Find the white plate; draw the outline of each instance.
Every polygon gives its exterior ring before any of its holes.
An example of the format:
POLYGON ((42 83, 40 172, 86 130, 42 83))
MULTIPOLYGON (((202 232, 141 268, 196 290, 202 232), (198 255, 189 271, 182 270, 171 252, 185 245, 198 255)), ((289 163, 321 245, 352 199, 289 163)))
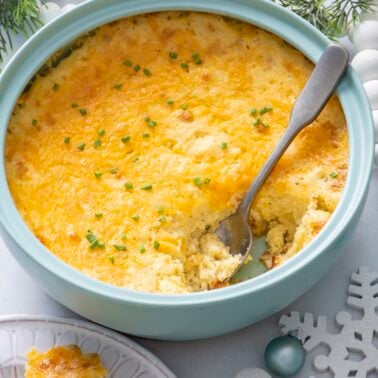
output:
POLYGON ((0 317, 0 378, 24 378, 25 355, 34 346, 41 351, 45 351, 49 348, 59 345, 75 344, 79 346, 84 353, 98 353, 105 367, 109 370, 111 378, 175 378, 174 374, 167 369, 158 358, 128 338, 115 332, 100 326, 87 322, 74 319, 26 315, 0 317))

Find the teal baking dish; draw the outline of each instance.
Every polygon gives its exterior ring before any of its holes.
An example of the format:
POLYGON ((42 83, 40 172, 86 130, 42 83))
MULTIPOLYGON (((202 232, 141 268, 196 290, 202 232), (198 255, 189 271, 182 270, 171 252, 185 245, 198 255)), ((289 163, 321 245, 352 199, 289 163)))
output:
MULTIPOLYGON (((8 189, 3 160, 0 166, 0 227, 3 238, 9 249, 19 263, 45 291, 61 303, 81 315, 109 327, 135 335, 159 339, 176 340, 196 339, 219 335, 239 329, 275 313, 296 299, 317 282, 341 254, 344 244, 355 228, 364 204, 372 168, 373 156, 373 123, 370 108, 362 86, 354 71, 350 67, 338 89, 338 95, 347 118, 350 148, 348 177, 342 199, 327 225, 315 239, 297 255, 284 264, 258 277, 228 287, 207 292, 173 295, 143 293, 112 286, 90 278, 65 264, 47 250, 29 230, 18 213, 8 189)), ((294 14, 267 0, 107 0, 90 0, 47 25, 31 38, 13 58, 0 76, 0 133, 1 160, 4 155, 4 142, 8 121, 16 100, 28 81, 51 54, 84 32, 115 19, 142 13, 166 10, 191 10, 223 14, 249 22, 272 32, 281 37, 304 53, 310 59, 315 63, 329 42, 320 32, 294 14)))

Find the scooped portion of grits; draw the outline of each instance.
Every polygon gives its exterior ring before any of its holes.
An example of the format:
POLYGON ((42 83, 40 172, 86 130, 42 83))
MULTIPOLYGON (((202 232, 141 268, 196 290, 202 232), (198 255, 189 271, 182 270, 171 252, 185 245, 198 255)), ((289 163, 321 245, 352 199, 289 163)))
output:
POLYGON ((27 355, 27 360, 25 370, 25 378, 107 378, 109 375, 107 369, 102 365, 100 356, 96 353, 93 353, 84 355, 78 346, 74 345, 69 345, 65 346, 55 346, 45 352, 40 352, 34 348, 29 351, 27 355))
MULTIPOLYGON (((28 226, 46 247, 65 262, 94 278, 122 287, 143 291, 166 293, 184 293, 211 289, 221 286, 239 263, 240 256, 231 256, 214 232, 220 220, 233 213, 248 187, 268 157, 286 127, 292 106, 313 68, 312 64, 298 51, 277 37, 249 24, 215 15, 202 13, 163 12, 124 19, 96 29, 53 57, 40 71, 19 100, 9 125, 6 141, 6 168, 9 186, 18 209, 28 226)), ((269 268, 276 266, 299 251, 318 234, 337 205, 343 188, 347 169, 348 142, 346 125, 342 110, 336 98, 332 98, 318 119, 298 136, 261 190, 252 207, 250 221, 255 235, 266 235, 268 248, 262 259, 269 268)))

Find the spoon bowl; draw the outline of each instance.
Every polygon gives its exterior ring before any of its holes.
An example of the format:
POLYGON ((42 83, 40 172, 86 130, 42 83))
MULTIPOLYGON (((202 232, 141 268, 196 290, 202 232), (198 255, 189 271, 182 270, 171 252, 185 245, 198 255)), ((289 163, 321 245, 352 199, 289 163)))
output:
POLYGON ((238 211, 225 219, 220 223, 216 231, 217 236, 224 244, 228 246, 231 255, 240 255, 241 259, 240 264, 233 273, 226 281, 227 281, 233 277, 239 269, 241 264, 243 263, 252 250, 253 238, 252 231, 247 219, 247 214, 241 212, 239 207, 238 211))

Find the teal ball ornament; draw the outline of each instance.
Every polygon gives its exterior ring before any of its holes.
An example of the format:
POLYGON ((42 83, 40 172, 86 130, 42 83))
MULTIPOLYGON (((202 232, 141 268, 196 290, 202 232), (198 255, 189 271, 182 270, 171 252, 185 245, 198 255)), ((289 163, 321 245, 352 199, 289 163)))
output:
POLYGON ((266 366, 275 374, 281 377, 291 377, 298 373, 303 367, 305 359, 305 351, 300 341, 296 338, 292 336, 281 336, 270 341, 265 350, 264 358, 266 366))

